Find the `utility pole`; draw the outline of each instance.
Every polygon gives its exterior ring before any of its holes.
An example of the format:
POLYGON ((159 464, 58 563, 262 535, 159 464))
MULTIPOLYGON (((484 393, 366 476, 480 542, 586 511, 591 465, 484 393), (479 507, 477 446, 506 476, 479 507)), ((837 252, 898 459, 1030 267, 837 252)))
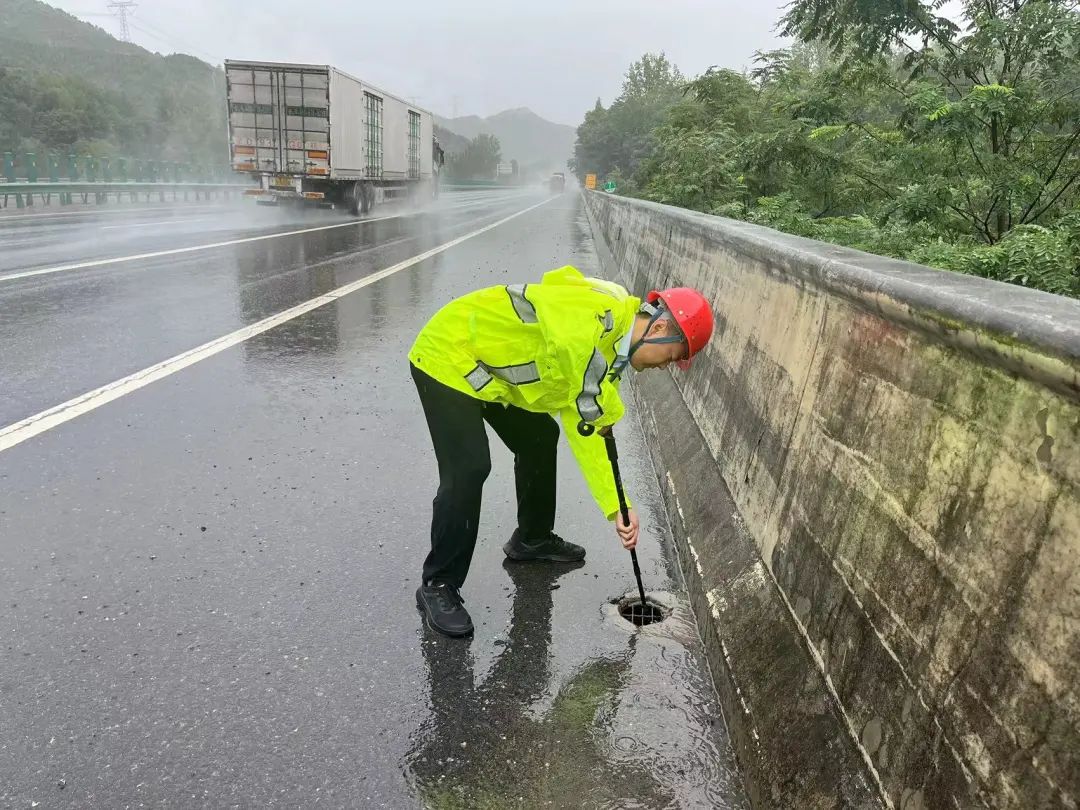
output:
POLYGON ((134 0, 109 0, 107 6, 111 13, 119 19, 121 31, 120 36, 121 41, 127 42, 131 42, 128 20, 129 13, 133 13, 134 9, 138 4, 134 0))

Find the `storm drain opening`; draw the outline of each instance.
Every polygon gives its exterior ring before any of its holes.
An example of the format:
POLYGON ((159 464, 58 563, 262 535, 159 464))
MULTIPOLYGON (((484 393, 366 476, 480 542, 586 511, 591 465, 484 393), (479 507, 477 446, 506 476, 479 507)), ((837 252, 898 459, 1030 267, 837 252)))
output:
POLYGON ((668 617, 670 611, 666 608, 651 601, 647 596, 644 604, 639 597, 622 598, 617 602, 619 614, 626 620, 639 627, 661 622, 668 617))

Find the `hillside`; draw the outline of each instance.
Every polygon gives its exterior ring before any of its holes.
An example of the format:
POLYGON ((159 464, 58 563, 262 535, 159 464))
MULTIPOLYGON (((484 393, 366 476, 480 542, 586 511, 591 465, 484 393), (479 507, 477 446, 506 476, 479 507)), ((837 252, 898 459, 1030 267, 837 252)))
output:
MULTIPOLYGON (((116 39, 103 30, 38 0, 0 0, 0 145, 0 150, 76 152, 224 164, 228 161, 223 71, 185 54, 162 55, 116 39)), ((517 160, 523 169, 541 172, 564 170, 575 140, 575 128, 547 121, 526 108, 517 108, 486 118, 470 116, 447 120, 436 117, 439 138, 448 153, 459 153, 476 134, 492 134, 499 140, 504 161, 517 160)))
POLYGON ((467 116, 450 119, 444 119, 436 116, 436 121, 440 126, 466 138, 473 138, 479 134, 492 134, 499 139, 503 160, 517 159, 523 168, 541 171, 563 171, 572 152, 576 134, 575 128, 548 121, 525 107, 505 111, 489 117, 467 116))
POLYGON ((182 53, 166 56, 117 40, 103 30, 36 0, 0 0, 0 110, 0 149, 66 149, 221 164, 228 161, 224 104, 224 75, 219 69, 182 53))
POLYGON ((434 134, 446 154, 458 154, 464 151, 468 146, 470 140, 450 130, 436 124, 434 128, 434 134))

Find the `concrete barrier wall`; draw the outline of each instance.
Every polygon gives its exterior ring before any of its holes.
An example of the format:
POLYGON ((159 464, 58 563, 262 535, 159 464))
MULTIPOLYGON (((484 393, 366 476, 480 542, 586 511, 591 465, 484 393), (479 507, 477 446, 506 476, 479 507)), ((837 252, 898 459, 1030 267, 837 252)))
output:
POLYGON ((635 292, 681 284, 701 289, 714 304, 718 324, 713 342, 689 373, 640 373, 634 382, 654 443, 698 614, 755 805, 782 807, 1077 807, 1080 792, 1080 305, 1058 297, 864 254, 737 222, 599 193, 587 193, 586 202, 599 250, 613 273, 635 292))

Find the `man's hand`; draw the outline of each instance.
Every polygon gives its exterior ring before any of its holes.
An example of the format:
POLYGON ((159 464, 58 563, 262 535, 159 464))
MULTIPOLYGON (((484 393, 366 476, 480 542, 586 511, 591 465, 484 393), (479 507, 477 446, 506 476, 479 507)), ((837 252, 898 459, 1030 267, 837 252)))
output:
POLYGON ((625 549, 629 550, 636 548, 639 532, 639 521, 635 509, 628 509, 629 525, 625 524, 623 521, 621 512, 617 513, 615 520, 617 532, 625 549))

